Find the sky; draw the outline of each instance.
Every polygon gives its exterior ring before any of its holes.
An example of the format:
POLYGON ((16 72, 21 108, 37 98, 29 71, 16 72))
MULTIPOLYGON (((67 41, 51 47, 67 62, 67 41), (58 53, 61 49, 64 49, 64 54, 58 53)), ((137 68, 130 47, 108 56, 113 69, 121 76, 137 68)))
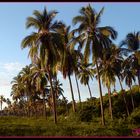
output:
MULTIPOLYGON (((54 3, 48 2, 42 2, 33 3, 35 2, 27 3, 10 2, 8 3, 0 3, 0 95, 4 95, 5 98, 9 98, 11 99, 10 95, 11 91, 11 86, 10 82, 11 82, 13 77, 17 75, 20 70, 26 65, 30 64, 30 60, 28 57, 28 49, 21 49, 21 42, 23 38, 30 34, 35 30, 31 29, 26 29, 25 25, 27 17, 32 16, 34 10, 42 11, 45 7, 49 10, 56 10, 59 12, 55 19, 62 21, 68 25, 71 25, 73 29, 74 27, 72 24, 72 18, 79 14, 80 8, 89 4, 89 2, 74 2, 68 2, 64 3, 60 2, 54 3)), ((118 31, 118 36, 115 42, 117 44, 125 38, 126 34, 130 32, 139 31, 140 27, 140 21, 139 17, 140 9, 140 3, 132 3, 106 2, 90 2, 91 6, 98 12, 103 7, 105 8, 101 20, 100 26, 111 26, 118 31)), ((70 87, 68 81, 68 79, 64 80, 61 74, 59 74, 59 79, 63 84, 62 88, 64 89, 64 97, 65 95, 70 102, 71 98, 70 87)), ((95 80, 90 81, 90 86, 92 93, 93 97, 99 97, 98 82, 95 80)), ((80 85, 81 97, 83 101, 90 97, 89 95, 88 88, 80 85)), ((74 77, 72 77, 73 86, 74 90, 74 96, 76 101, 78 101, 78 94, 74 77)), ((117 80, 116 88, 119 92, 120 88, 118 81, 117 80)), ((107 92, 106 88, 102 86, 103 90, 103 96, 107 92)))

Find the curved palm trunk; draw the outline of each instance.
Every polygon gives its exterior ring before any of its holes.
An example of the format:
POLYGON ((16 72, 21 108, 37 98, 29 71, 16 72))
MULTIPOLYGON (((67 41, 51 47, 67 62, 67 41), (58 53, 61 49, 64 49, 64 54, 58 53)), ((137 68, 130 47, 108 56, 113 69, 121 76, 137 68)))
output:
POLYGON ((57 119, 56 106, 56 101, 54 91, 53 91, 52 78, 50 71, 47 69, 48 73, 49 80, 51 89, 51 93, 53 100, 53 109, 54 119, 54 123, 57 124, 57 119))
POLYGON ((75 73, 75 78, 77 86, 78 93, 79 99, 80 105, 81 103, 81 97, 79 87, 77 77, 75 73))
POLYGON ((90 98, 92 98, 92 96, 90 88, 89 83, 87 84, 90 95, 90 98))
POLYGON ((131 86, 129 86, 130 90, 131 101, 132 103, 133 111, 135 107, 134 106, 134 99, 133 98, 131 86))
POLYGON ((72 85, 71 79, 69 74, 68 77, 70 85, 71 92, 72 98, 73 104, 72 102, 73 110, 75 113, 76 111, 76 107, 74 97, 72 85))
POLYGON ((98 64, 96 59, 96 66, 97 70, 98 82, 100 94, 100 102, 101 110, 102 124, 104 127, 105 123, 104 113, 103 104, 103 100, 102 93, 101 82, 100 77, 98 64))
MULTIPOLYGON (((126 100, 124 93, 123 94, 123 98, 125 105, 126 110, 127 112, 128 117, 130 113, 129 112, 126 100)), ((120 78, 118 77, 121 88, 122 91, 124 91, 120 78)))
POLYGON ((112 121, 113 120, 112 107, 111 94, 111 92, 110 87, 107 87, 108 89, 109 102, 109 110, 112 121))

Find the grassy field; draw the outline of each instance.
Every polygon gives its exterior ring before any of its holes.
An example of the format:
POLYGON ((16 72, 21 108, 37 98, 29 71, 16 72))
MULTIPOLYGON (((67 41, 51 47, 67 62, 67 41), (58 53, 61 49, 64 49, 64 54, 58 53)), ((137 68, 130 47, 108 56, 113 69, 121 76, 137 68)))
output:
POLYGON ((124 122, 120 122, 117 120, 112 121, 114 122, 106 122, 107 125, 104 128, 99 122, 99 118, 98 118, 92 122, 83 122, 71 121, 71 119, 64 120, 64 119, 62 116, 58 118, 58 123, 56 126, 53 122, 53 118, 51 117, 50 116, 47 120, 44 118, 35 118, 15 117, 10 117, 6 116, 4 117, 0 117, 0 136, 133 136, 132 131, 133 128, 137 128, 139 126, 133 125, 131 125, 124 122))

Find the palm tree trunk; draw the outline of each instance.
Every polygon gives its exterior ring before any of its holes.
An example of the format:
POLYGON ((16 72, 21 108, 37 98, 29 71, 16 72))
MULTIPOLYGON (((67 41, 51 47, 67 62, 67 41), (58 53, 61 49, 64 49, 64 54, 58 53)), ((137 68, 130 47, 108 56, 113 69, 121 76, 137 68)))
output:
POLYGON ((90 98, 92 98, 92 96, 90 88, 89 83, 87 84, 90 95, 90 98))
POLYGON ((46 106, 45 97, 45 92, 42 91, 43 95, 43 101, 44 111, 44 115, 47 120, 46 110, 46 106))
POLYGON ((111 120, 113 120, 112 107, 111 94, 111 92, 110 87, 107 87, 108 89, 109 102, 109 110, 111 118, 111 120))
POLYGON ((37 120, 37 103, 35 101, 35 114, 37 120))
POLYGON ((55 95, 53 90, 52 79, 50 71, 47 69, 49 80, 51 89, 51 93, 53 100, 53 109, 54 119, 54 123, 57 124, 57 119, 56 106, 56 102, 55 95))
POLYGON ((78 93, 80 105, 81 105, 81 97, 79 87, 77 77, 75 73, 75 78, 77 86, 78 93))
POLYGON ((68 77, 70 85, 71 92, 72 98, 73 104, 72 102, 73 110, 75 113, 76 111, 76 107, 74 97, 72 85, 71 79, 69 74, 68 77))
POLYGON ((0 101, 1 111, 1 116, 2 114, 2 101, 0 101))
MULTIPOLYGON (((27 92, 26 90, 27 94, 27 116, 30 117, 30 107, 29 100, 30 102, 29 95, 28 90, 27 92)), ((28 83, 27 82, 27 84, 28 84, 28 83)))
POLYGON ((137 74, 139 87, 140 87, 140 70, 139 68, 137 74))
POLYGON ((131 100, 133 109, 133 111, 135 107, 134 106, 134 99, 133 98, 131 86, 129 86, 130 90, 131 100))
POLYGON ((121 87, 121 89, 123 93, 122 93, 125 106, 127 113, 128 117, 130 113, 129 112, 127 104, 124 93, 124 90, 120 79, 118 75, 119 82, 121 87))
POLYGON ((98 80, 99 89, 100 93, 100 102, 101 110, 102 124, 104 127, 105 123, 104 112, 103 105, 103 101, 102 92, 101 83, 99 71, 98 63, 97 62, 97 58, 95 63, 96 63, 97 72, 98 80))
POLYGON ((69 113, 67 103, 63 94, 62 95, 62 96, 64 100, 66 109, 67 115, 69 113))

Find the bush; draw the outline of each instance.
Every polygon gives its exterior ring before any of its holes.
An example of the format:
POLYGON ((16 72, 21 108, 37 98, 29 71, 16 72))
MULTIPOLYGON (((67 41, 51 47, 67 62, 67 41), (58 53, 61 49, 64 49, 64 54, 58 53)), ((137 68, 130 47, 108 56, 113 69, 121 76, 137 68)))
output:
POLYGON ((79 120, 85 122, 90 122, 92 119, 94 113, 95 107, 93 106, 84 105, 77 113, 79 120))
POLYGON ((132 123, 133 124, 139 124, 140 122, 140 107, 136 108, 135 109, 128 118, 128 122, 132 123))

